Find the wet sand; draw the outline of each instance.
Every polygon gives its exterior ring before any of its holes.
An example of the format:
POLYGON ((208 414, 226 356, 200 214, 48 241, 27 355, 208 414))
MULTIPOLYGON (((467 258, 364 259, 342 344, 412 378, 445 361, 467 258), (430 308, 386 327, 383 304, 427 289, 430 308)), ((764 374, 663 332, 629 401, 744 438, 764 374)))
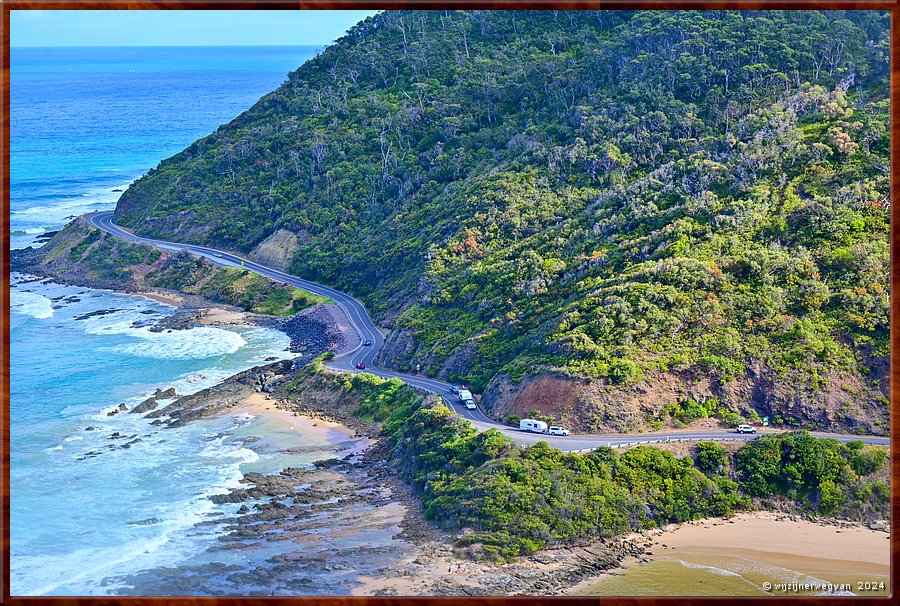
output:
POLYGON ((179 307, 185 298, 173 293, 167 293, 156 291, 143 291, 134 293, 134 294, 155 300, 159 302, 174 306, 175 307, 179 307))
POLYGON ((313 443, 346 446, 337 455, 342 456, 361 453, 374 441, 368 438, 359 437, 354 430, 337 423, 298 414, 276 407, 276 401, 270 396, 260 392, 255 392, 246 397, 234 407, 228 410, 228 414, 240 415, 245 414, 260 418, 264 425, 266 438, 282 448, 289 448, 296 445, 313 443))
POLYGON ((633 559, 623 561, 623 568, 579 583, 570 593, 579 595, 802 595, 830 595, 834 594, 885 595, 889 594, 890 542, 888 533, 861 527, 841 527, 800 520, 792 520, 771 512, 741 513, 727 520, 719 519, 688 523, 649 533, 654 543, 649 563, 640 563, 633 559), (780 583, 819 583, 849 584, 849 590, 823 589, 799 590, 779 587, 780 583), (859 582, 874 582, 877 589, 860 589, 859 582), (767 582, 773 584, 771 589, 764 588, 767 582))
MULTIPOLYGON (((223 308, 212 306, 205 309, 205 313, 199 322, 204 325, 245 325, 250 326, 254 325, 248 319, 248 313, 244 311, 223 308)), ((133 293, 177 308, 181 306, 185 299, 185 297, 176 293, 164 292, 151 290, 133 293)))
POLYGON ((201 324, 208 325, 246 325, 251 326, 247 319, 247 312, 222 309, 213 307, 207 310, 206 314, 200 320, 201 324))

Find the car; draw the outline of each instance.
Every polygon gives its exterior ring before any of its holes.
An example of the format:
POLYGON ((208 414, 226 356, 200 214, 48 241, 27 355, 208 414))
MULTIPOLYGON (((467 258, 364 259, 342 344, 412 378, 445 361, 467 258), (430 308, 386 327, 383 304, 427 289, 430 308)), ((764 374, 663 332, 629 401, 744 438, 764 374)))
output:
POLYGON ((357 369, 363 370, 366 369, 366 365, 362 362, 360 362, 355 365, 357 369))
POLYGON ((475 410, 478 408, 477 407, 476 403, 472 400, 467 400, 465 403, 466 409, 471 410, 475 410))
POLYGON ((452 394, 457 395, 458 395, 460 390, 459 388, 455 386, 451 386, 449 390, 452 394))
POLYGON ((743 424, 736 427, 736 432, 741 434, 746 433, 756 433, 756 429, 749 425, 743 424))
POLYGON ((555 426, 551 426, 548 430, 549 435, 567 436, 571 433, 568 430, 562 427, 555 426))
POLYGON ((372 345, 372 341, 368 339, 365 339, 362 343, 363 346, 370 346, 372 345))
POLYGON ((224 256, 220 253, 213 253, 213 256, 218 258, 222 258, 224 256))

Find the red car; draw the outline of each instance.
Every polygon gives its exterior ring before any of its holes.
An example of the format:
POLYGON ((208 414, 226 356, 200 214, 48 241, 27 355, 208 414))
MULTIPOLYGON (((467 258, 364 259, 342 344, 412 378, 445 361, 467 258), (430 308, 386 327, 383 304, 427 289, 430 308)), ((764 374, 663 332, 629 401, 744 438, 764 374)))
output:
POLYGON ((356 368, 359 369, 366 369, 366 367, 364 363, 362 362, 360 362, 356 364, 356 368))

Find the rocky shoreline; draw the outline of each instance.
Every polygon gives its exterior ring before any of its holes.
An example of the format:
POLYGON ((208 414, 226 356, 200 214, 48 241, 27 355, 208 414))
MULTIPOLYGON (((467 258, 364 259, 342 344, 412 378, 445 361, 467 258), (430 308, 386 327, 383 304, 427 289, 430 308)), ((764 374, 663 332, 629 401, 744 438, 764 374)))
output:
MULTIPOLYGON (((231 413, 249 394, 264 393, 274 405, 295 415, 339 423, 375 441, 361 453, 316 462, 312 469, 288 468, 274 474, 245 473, 240 487, 211 497, 213 503, 241 505, 231 517, 218 516, 202 524, 221 524, 225 531, 213 551, 241 551, 257 549, 270 542, 296 542, 296 549, 267 560, 267 565, 250 570, 223 570, 215 563, 194 569, 182 580, 171 570, 149 571, 139 583, 143 588, 165 578, 166 594, 195 588, 194 576, 215 576, 233 583, 236 594, 247 588, 248 595, 300 594, 312 588, 317 574, 328 575, 337 561, 351 569, 359 567, 363 576, 353 592, 369 595, 561 595, 580 581, 618 567, 625 558, 643 556, 650 546, 649 540, 632 537, 567 549, 549 549, 506 565, 471 561, 465 552, 452 548, 453 537, 435 528, 424 516, 420 500, 390 467, 388 445, 375 427, 352 416, 327 394, 310 393, 301 405, 286 398, 283 389, 297 370, 326 351, 339 351, 355 345, 353 332, 344 322, 336 305, 320 304, 286 319, 241 312, 239 322, 279 330, 290 336, 293 359, 278 360, 243 371, 195 394, 181 395, 162 387, 131 410, 120 404, 106 414, 141 414, 159 429, 176 428, 205 417, 231 413), (392 548, 363 552, 318 543, 317 547, 330 555, 311 557, 307 548, 314 542, 323 519, 328 519, 329 533, 353 533, 370 526, 382 529, 394 525, 392 548)), ((154 295, 179 304, 177 312, 164 318, 138 321, 152 331, 186 330, 219 322, 209 320, 214 310, 239 311, 235 308, 176 292, 131 294, 154 295)), ((111 445, 126 448, 140 436, 111 436, 111 445)))
MULTIPOLYGON (((209 498, 218 505, 230 504, 241 505, 232 517, 215 517, 204 524, 223 525, 224 532, 213 551, 243 551, 263 548, 267 544, 297 544, 253 570, 228 570, 226 577, 236 589, 266 586, 271 589, 249 589, 249 595, 278 595, 304 593, 337 562, 361 571, 362 577, 353 592, 369 595, 423 595, 442 596, 475 595, 561 595, 580 581, 619 567, 624 558, 642 557, 650 547, 650 538, 630 537, 571 548, 546 550, 504 565, 472 561, 464 551, 452 547, 453 537, 435 528, 424 516, 420 500, 396 473, 389 461, 388 445, 375 426, 357 419, 324 396, 302 405, 284 398, 284 387, 298 366, 293 360, 281 360, 236 374, 218 384, 194 394, 178 397, 172 389, 161 389, 132 410, 154 420, 150 424, 172 429, 214 414, 228 414, 251 393, 262 393, 272 405, 295 416, 340 423, 375 443, 361 451, 315 462, 311 469, 287 468, 275 474, 245 473, 240 486, 209 498), (323 543, 320 534, 325 523, 329 537, 395 527, 390 547, 362 553, 323 543), (175 397, 174 401, 160 408, 155 402, 175 397), (315 557, 310 555, 310 545, 316 544, 315 557)), ((155 574, 168 579, 168 591, 176 591, 182 582, 186 591, 194 581, 176 578, 171 571, 151 571, 139 582, 143 588, 155 574)), ((222 575, 216 563, 190 570, 192 577, 222 575)))

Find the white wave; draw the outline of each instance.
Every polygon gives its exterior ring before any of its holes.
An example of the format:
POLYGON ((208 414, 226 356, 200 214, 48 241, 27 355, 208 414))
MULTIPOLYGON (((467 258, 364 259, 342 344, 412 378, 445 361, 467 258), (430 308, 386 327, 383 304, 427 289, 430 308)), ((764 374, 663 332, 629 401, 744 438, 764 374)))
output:
MULTIPOLYGON (((186 463, 188 480, 192 484, 200 479, 192 468, 200 468, 205 479, 197 486, 200 490, 189 495, 183 492, 176 501, 166 500, 142 510, 144 518, 158 517, 161 522, 150 525, 129 525, 135 513, 127 507, 109 512, 110 520, 121 520, 121 524, 113 524, 113 531, 120 534, 122 541, 113 546, 101 545, 53 554, 27 555, 13 552, 11 578, 14 595, 42 595, 72 592, 87 595, 107 595, 136 572, 161 566, 170 566, 204 550, 197 537, 204 535, 204 540, 213 541, 218 532, 214 527, 198 531, 197 523, 208 520, 207 513, 221 508, 208 498, 239 486, 243 476, 239 469, 242 464, 258 460, 259 455, 247 448, 226 444, 222 438, 205 447, 199 458, 186 463)), ((130 464, 144 465, 153 457, 147 453, 133 450, 114 452, 130 460, 130 464)), ((183 446, 176 438, 172 443, 153 447, 154 455, 175 456, 183 446)))
POLYGON ((63 223, 70 216, 83 214, 100 205, 113 205, 115 200, 92 199, 88 200, 80 198, 72 200, 68 200, 45 206, 36 206, 10 212, 11 222, 23 220, 52 223, 63 223))
POLYGON ((82 441, 84 437, 78 436, 70 436, 66 438, 65 437, 64 442, 71 442, 82 441))
POLYGON ((86 581, 93 581, 101 579, 109 573, 118 571, 125 572, 119 567, 138 561, 157 551, 169 541, 170 532, 164 532, 148 540, 135 540, 125 545, 93 549, 80 549, 71 553, 51 556, 46 554, 31 556, 18 555, 11 559, 12 594, 37 596, 49 594, 61 587, 86 581))
POLYGON ((260 459, 258 453, 248 448, 237 448, 233 445, 223 445, 220 443, 205 447, 205 448, 199 452, 200 456, 209 458, 218 461, 230 460, 237 465, 256 462, 260 459))
POLYGON ((200 327, 184 330, 153 332, 147 327, 133 327, 133 310, 126 310, 122 312, 89 318, 86 322, 85 331, 94 335, 119 334, 135 338, 138 342, 112 347, 106 351, 142 357, 160 359, 192 359, 214 357, 234 353, 246 345, 246 341, 236 332, 214 327, 200 327))
POLYGON ((742 575, 732 571, 708 565, 684 561, 679 559, 678 561, 682 566, 687 568, 707 570, 708 571, 722 576, 741 577, 742 575))
POLYGON ((10 292, 10 310, 17 313, 30 316, 37 319, 46 319, 52 317, 54 313, 51 300, 39 294, 12 289, 10 292))
MULTIPOLYGON (((131 504, 124 503, 122 508, 112 508, 104 518, 105 522, 112 522, 111 530, 119 539, 114 546, 105 541, 94 547, 75 546, 52 554, 32 555, 13 551, 11 577, 13 593, 19 595, 69 594, 109 595, 118 587, 128 586, 132 573, 162 566, 172 566, 204 550, 206 545, 214 542, 219 530, 213 526, 197 527, 198 522, 208 521, 208 512, 224 510, 222 506, 214 504, 209 497, 239 486, 243 475, 240 470, 242 464, 258 461, 259 455, 250 449, 228 442, 227 436, 221 436, 204 445, 201 452, 191 454, 181 464, 180 470, 185 472, 185 479, 194 490, 180 492, 178 499, 145 504, 141 511, 142 518, 158 518, 161 522, 150 525, 128 525, 136 518, 131 504)), ((181 456, 185 444, 196 445, 200 425, 187 429, 187 434, 176 433, 166 444, 149 446, 143 451, 128 450, 115 452, 125 464, 153 468, 153 458, 162 456, 164 461, 181 456)))
POLYGON ((62 445, 56 445, 58 446, 50 447, 43 449, 43 452, 49 452, 60 451, 64 448, 63 447, 62 445))
POLYGON ((55 200, 47 204, 31 206, 27 208, 10 211, 10 219, 13 224, 21 220, 28 220, 49 223, 56 223, 63 222, 69 216, 82 214, 100 206, 114 206, 121 194, 133 181, 122 184, 100 188, 94 188, 73 197, 55 200))
POLYGON ((204 327, 183 331, 177 331, 170 333, 152 333, 135 335, 143 340, 143 342, 115 347, 111 350, 120 353, 143 357, 161 359, 191 359, 213 357, 234 353, 246 344, 243 338, 235 333, 219 329, 204 327))
POLYGON ((244 427, 248 425, 254 421, 257 417, 251 414, 242 413, 234 416, 233 421, 235 427, 244 427))

